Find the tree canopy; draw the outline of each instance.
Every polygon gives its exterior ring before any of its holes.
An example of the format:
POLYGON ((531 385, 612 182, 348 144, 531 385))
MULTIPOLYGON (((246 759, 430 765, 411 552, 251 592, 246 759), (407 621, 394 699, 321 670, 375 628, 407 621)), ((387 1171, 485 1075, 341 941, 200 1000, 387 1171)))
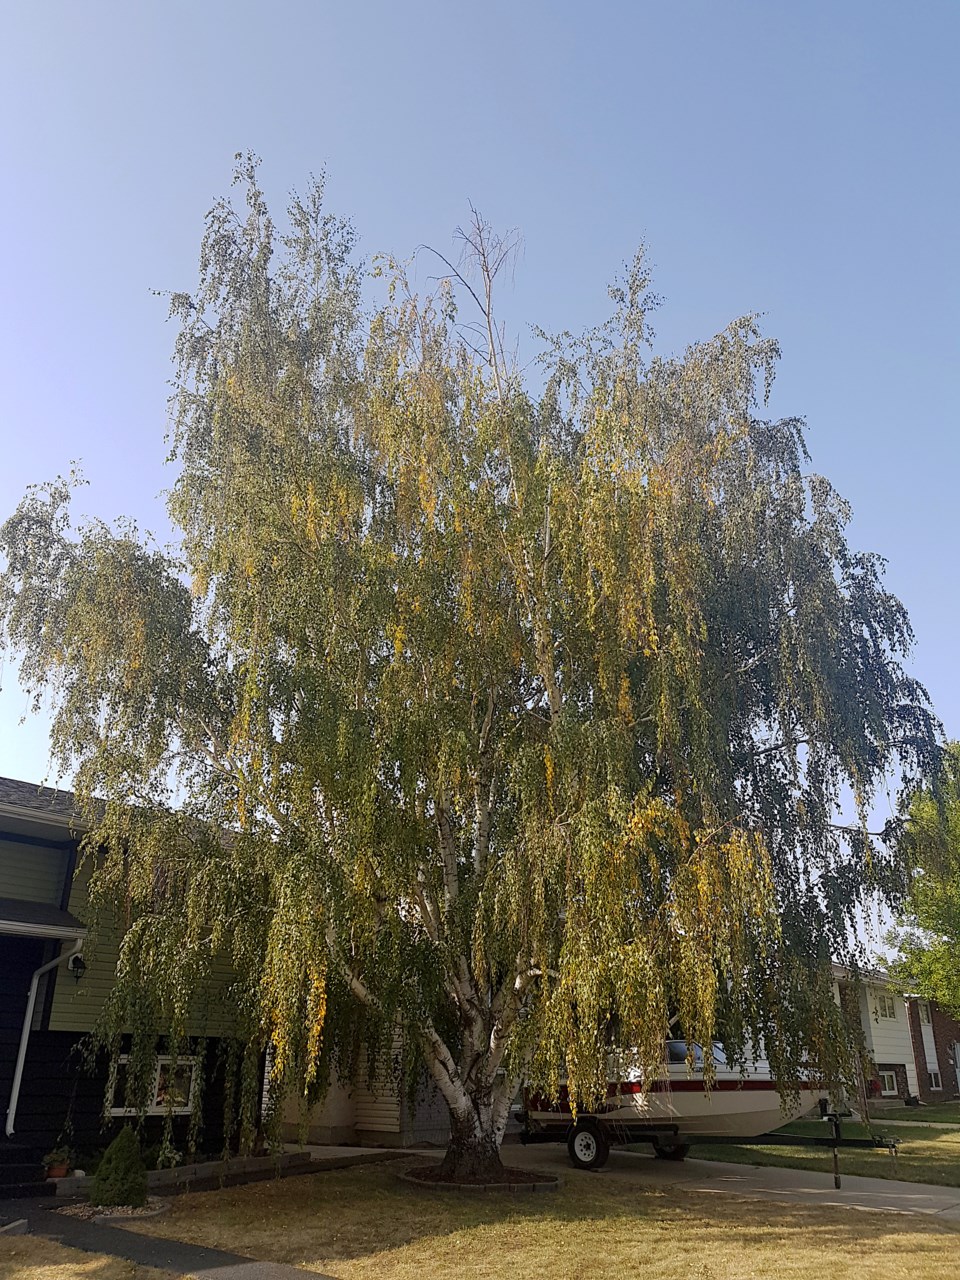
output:
POLYGON ((542 359, 531 375, 507 361, 493 306, 495 280, 509 247, 478 216, 463 235, 464 258, 423 294, 401 262, 359 263, 352 226, 324 211, 320 182, 291 200, 284 230, 274 224, 252 163, 239 165, 246 208, 224 198, 208 214, 196 292, 171 295, 176 337, 169 512, 181 540, 172 554, 151 546, 132 525, 71 522, 68 483, 34 489, 3 528, 3 630, 37 699, 53 698, 53 757, 73 775, 103 856, 92 881, 99 901, 126 903, 125 935, 111 1025, 184 1028, 191 999, 218 955, 230 958, 235 1021, 251 1054, 271 1045, 275 1090, 304 1093, 401 1025, 410 1067, 423 1063, 451 1109, 451 1168, 494 1159, 521 1078, 589 1100, 604 1087, 610 1043, 635 1065, 656 1070, 670 1022, 692 1043, 721 1039, 735 1063, 761 1042, 786 1089, 810 1062, 835 1076, 843 1064, 828 962, 849 956, 857 910, 871 893, 899 894, 906 882, 900 853, 867 835, 865 816, 876 786, 893 770, 910 786, 936 763, 935 723, 924 691, 901 666, 912 637, 904 607, 883 586, 881 560, 847 546, 848 505, 809 466, 802 421, 763 416, 779 349, 748 316, 676 356, 655 355, 649 317, 655 302, 642 253, 610 291, 610 321, 581 337, 541 335, 542 359), (848 788, 864 821, 844 828, 835 815, 848 788))
POLYGON ((911 803, 903 837, 914 869, 906 911, 889 939, 900 952, 892 968, 906 988, 935 1001, 960 1018, 960 742, 951 742, 945 750, 941 770, 931 784, 918 790, 911 803))

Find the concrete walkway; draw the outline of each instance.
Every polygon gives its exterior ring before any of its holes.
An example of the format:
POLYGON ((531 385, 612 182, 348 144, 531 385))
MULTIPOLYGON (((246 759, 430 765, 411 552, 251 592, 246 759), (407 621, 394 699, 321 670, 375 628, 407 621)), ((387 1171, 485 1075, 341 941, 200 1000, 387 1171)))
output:
POLYGON ((835 1206, 905 1214, 923 1214, 960 1224, 960 1188, 841 1174, 841 1190, 834 1189, 832 1175, 790 1168, 753 1166, 688 1158, 684 1163, 683 1186, 700 1192, 725 1193, 748 1197, 819 1206, 835 1206))
POLYGON ((307 1275, 316 1280, 325 1280, 319 1274, 283 1264, 264 1262, 216 1249, 141 1234, 118 1227, 70 1217, 53 1211, 56 1201, 36 1199, 5 1203, 5 1211, 27 1220, 27 1232, 85 1252, 104 1254, 200 1280, 303 1280, 307 1275))

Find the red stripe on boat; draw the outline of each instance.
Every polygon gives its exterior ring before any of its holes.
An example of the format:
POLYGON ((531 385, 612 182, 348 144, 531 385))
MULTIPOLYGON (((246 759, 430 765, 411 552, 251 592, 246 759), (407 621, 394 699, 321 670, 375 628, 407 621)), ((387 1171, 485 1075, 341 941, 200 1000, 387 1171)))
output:
MULTIPOLYGON (((660 1093, 707 1092, 702 1081, 692 1080, 656 1080, 648 1084, 628 1082, 608 1085, 607 1099, 614 1099, 618 1097, 660 1093)), ((709 1092, 777 1092, 777 1086, 773 1080, 747 1080, 715 1081, 709 1092)), ((558 1104, 548 1101, 541 1094, 528 1097, 527 1105, 530 1110, 552 1110, 557 1108, 558 1104)), ((801 1090, 820 1091, 821 1085, 807 1082, 799 1086, 801 1090)), ((563 1086, 558 1103, 562 1107, 568 1104, 568 1090, 563 1086)))

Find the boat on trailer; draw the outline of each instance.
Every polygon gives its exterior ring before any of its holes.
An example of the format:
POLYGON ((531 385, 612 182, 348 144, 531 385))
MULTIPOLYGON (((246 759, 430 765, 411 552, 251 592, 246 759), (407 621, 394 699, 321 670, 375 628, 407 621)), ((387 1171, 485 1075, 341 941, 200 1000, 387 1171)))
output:
POLYGON ((656 1079, 646 1081, 640 1071, 627 1071, 622 1079, 609 1081, 606 1099, 591 1112, 577 1111, 576 1120, 564 1089, 556 1103, 527 1089, 524 1094, 522 1142, 566 1142, 572 1163, 580 1168, 599 1168, 605 1162, 611 1145, 650 1142, 657 1157, 676 1160, 685 1158, 692 1140, 753 1138, 806 1115, 828 1097, 817 1082, 803 1083, 798 1100, 783 1102, 767 1061, 760 1058, 745 1072, 729 1064, 720 1045, 712 1046, 714 1079, 708 1088, 704 1081, 703 1050, 694 1045, 692 1057, 685 1041, 667 1041, 664 1067, 656 1079))

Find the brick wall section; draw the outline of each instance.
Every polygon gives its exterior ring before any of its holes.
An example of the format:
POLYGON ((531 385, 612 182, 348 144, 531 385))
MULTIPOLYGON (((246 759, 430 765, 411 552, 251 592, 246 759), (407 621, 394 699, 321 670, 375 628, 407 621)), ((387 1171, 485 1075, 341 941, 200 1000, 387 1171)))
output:
POLYGON ((960 1043, 960 1021, 948 1014, 935 1004, 931 1003, 933 1029, 938 1061, 940 1066, 943 1090, 934 1095, 940 1101, 958 1097, 956 1064, 953 1044, 960 1043))
POLYGON ((878 1096, 871 1100, 871 1107, 875 1106, 882 1107, 883 1105, 894 1106, 898 1105, 910 1095, 908 1080, 905 1065, 893 1063, 877 1063, 878 1072, 890 1072, 895 1073, 899 1098, 878 1096))

